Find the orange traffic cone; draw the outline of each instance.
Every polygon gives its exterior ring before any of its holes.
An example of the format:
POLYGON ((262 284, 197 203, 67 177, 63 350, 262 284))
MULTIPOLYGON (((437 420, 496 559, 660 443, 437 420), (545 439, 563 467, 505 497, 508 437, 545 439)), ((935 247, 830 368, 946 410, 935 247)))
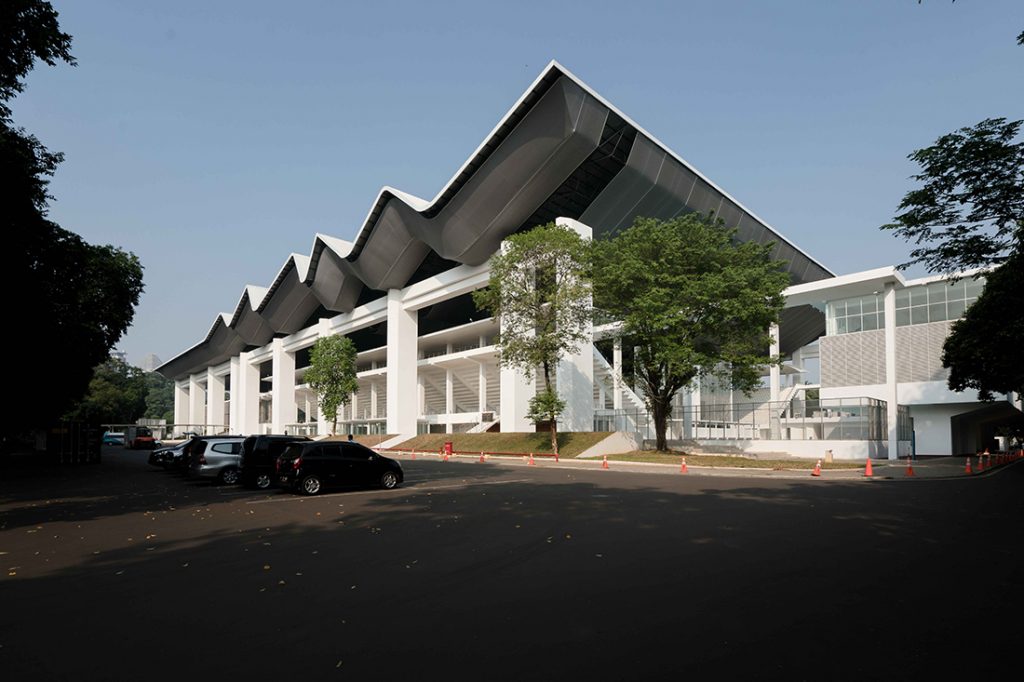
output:
POLYGON ((609 469, 608 461, 607 460, 607 455, 603 457, 602 469, 609 469))
POLYGON ((969 455, 966 459, 964 473, 969 475, 973 473, 972 471, 971 462, 971 458, 969 455))
POLYGON ((987 457, 990 456, 990 453, 988 448, 986 447, 983 454, 987 457))
POLYGON ((532 451, 529 455, 528 465, 531 466, 535 466, 535 463, 532 451))
POLYGON ((683 474, 689 473, 688 472, 687 466, 685 461, 685 457, 681 457, 681 462, 680 473, 683 474))
POLYGON ((485 463, 485 457, 483 452, 480 453, 479 463, 485 463))
POLYGON ((814 468, 812 471, 811 475, 815 477, 821 476, 821 460, 819 459, 816 463, 814 468))
POLYGON ((910 457, 907 457, 907 463, 906 476, 911 477, 915 476, 910 457))
POLYGON ((872 477, 873 473, 872 462, 869 456, 866 461, 865 469, 864 474, 865 477, 872 477))
POLYGON ((448 462, 449 461, 449 457, 447 452, 442 448, 440 451, 442 461, 444 462, 448 462))

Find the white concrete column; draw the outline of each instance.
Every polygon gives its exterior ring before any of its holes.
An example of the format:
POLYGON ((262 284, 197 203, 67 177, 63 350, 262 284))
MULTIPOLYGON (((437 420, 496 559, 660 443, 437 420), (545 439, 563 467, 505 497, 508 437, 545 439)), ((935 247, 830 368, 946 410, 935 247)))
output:
MULTIPOLYGON (((594 356, 592 324, 588 318, 582 331, 585 339, 574 354, 563 356, 556 366, 556 383, 559 396, 565 403, 565 408, 558 421, 559 428, 568 431, 592 431, 594 424, 594 356)), ((592 228, 578 221, 559 217, 555 222, 574 231, 586 242, 592 239, 592 228)))
POLYGON ((487 390, 488 384, 487 380, 486 367, 485 363, 479 361, 478 366, 478 411, 482 413, 487 411, 487 390))
POLYGON ((895 323, 896 315, 895 301, 896 297, 895 285, 891 283, 886 283, 883 298, 885 325, 884 329, 885 341, 886 388, 887 412, 888 444, 888 459, 893 460, 898 459, 898 388, 896 372, 896 327, 895 323))
MULTIPOLYGON (((452 415, 455 411, 454 394, 454 381, 452 369, 445 369, 445 413, 446 433, 452 433, 452 415)), ((449 355, 451 348, 451 344, 448 344, 449 355)))
POLYGON ((376 381, 370 381, 370 418, 375 420, 378 416, 378 386, 376 381))
POLYGON ((694 393, 688 385, 682 391, 683 419, 683 428, 682 439, 689 439, 694 438, 693 428, 694 418, 693 410, 694 398, 694 393))
POLYGON ((417 427, 417 411, 416 407, 417 381, 418 311, 404 309, 401 290, 388 290, 387 311, 387 433, 415 435, 417 427))
POLYGON ((621 338, 617 337, 613 341, 613 361, 612 366, 613 370, 612 374, 613 392, 613 409, 617 410, 622 409, 622 342, 621 338))
POLYGON ((230 395, 229 418, 228 428, 229 433, 236 434, 243 433, 240 423, 239 414, 241 398, 241 393, 239 389, 241 384, 241 365, 239 356, 233 356, 230 360, 230 395))
POLYGON ((528 416, 530 399, 535 396, 535 386, 533 381, 528 381, 522 372, 506 367, 500 367, 500 432, 530 432, 534 430, 534 425, 528 416))
POLYGON ((350 413, 350 419, 355 420, 359 418, 358 390, 358 389, 352 393, 350 400, 350 404, 351 408, 350 413))
POLYGON ((578 351, 561 359, 556 368, 556 380, 559 397, 565 401, 565 408, 558 421, 559 429, 580 432, 594 430, 594 380, 592 326, 588 323, 584 331, 587 340, 580 344, 578 351))
POLYGON ((701 418, 702 398, 702 383, 699 376, 692 381, 693 390, 691 392, 691 402, 693 419, 699 422, 701 418))
POLYGON ((189 377, 189 412, 188 423, 191 425, 200 425, 206 423, 206 391, 200 383, 201 379, 205 379, 205 375, 194 374, 189 377))
POLYGON ((418 415, 426 415, 426 405, 425 382, 425 378, 421 375, 417 375, 417 395, 418 415))
POLYGON ((189 420, 189 411, 190 399, 188 387, 190 382, 184 381, 174 381, 174 420, 175 424, 186 424, 189 420))
MULTIPOLYGON (((770 368, 770 401, 778 401, 780 398, 780 366, 773 364, 770 368)), ((770 349, 770 355, 774 358, 780 354, 779 327, 777 324, 772 324, 769 329, 769 333, 771 338, 770 349)))
POLYGON ((272 432, 281 434, 285 433, 285 426, 296 422, 295 375, 295 355, 284 349, 283 339, 277 338, 272 341, 272 397, 271 416, 272 432))
POLYGON ((209 425, 215 425, 219 427, 214 432, 222 432, 226 426, 224 423, 224 377, 216 375, 208 369, 207 374, 207 390, 206 423, 209 425))
POLYGON ((233 427, 234 432, 246 435, 257 434, 259 419, 259 367, 252 362, 251 353, 240 353, 239 358, 238 382, 233 388, 233 402, 237 402, 236 411, 238 421, 233 427))

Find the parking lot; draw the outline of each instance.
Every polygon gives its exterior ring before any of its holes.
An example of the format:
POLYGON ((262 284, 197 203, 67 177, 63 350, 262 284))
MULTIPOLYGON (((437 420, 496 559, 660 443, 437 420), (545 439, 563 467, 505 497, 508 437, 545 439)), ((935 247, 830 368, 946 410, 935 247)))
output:
POLYGON ((918 678, 937 673, 997 673, 1016 669, 1013 653, 1022 594, 1023 465, 1011 465, 991 478, 886 482, 754 479, 403 460, 406 482, 399 490, 344 490, 311 498, 189 481, 145 465, 145 453, 106 449, 103 465, 6 472, 0 482, 0 666, 4 679, 184 679, 222 673, 241 679, 342 678, 373 679, 657 679, 680 673, 786 679, 918 678))

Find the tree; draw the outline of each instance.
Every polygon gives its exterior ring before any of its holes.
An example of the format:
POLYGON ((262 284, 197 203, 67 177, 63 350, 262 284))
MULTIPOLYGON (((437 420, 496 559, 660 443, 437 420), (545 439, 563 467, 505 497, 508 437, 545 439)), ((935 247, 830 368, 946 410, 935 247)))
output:
POLYGON ((1024 275, 1024 255, 1017 255, 987 276, 985 287, 978 299, 968 308, 963 318, 953 323, 950 334, 944 343, 942 355, 943 366, 950 369, 948 386, 953 391, 977 390, 981 400, 993 400, 993 393, 1013 393, 1024 394, 1024 364, 1019 360, 1024 333, 1024 275))
POLYGON ((501 324, 496 340, 500 365, 521 371, 529 382, 539 371, 544 380, 544 388, 530 402, 530 417, 536 424, 548 422, 552 452, 558 453, 557 420, 565 406, 552 383, 552 376, 561 357, 577 352, 582 342, 589 341, 585 330, 591 316, 591 289, 588 243, 570 228, 550 223, 511 236, 504 242, 501 250, 491 258, 489 286, 473 293, 474 302, 479 308, 489 311, 501 324))
POLYGON ((1024 254, 1024 141, 1014 142, 1024 120, 1008 121, 1004 118, 993 118, 942 136, 932 146, 914 151, 908 157, 921 166, 921 172, 911 177, 924 185, 905 194, 894 221, 881 227, 919 246, 911 252, 912 259, 900 267, 921 263, 933 271, 952 273, 968 269, 1002 264, 1013 254, 1024 254))
POLYGON ((72 36, 61 31, 58 22, 58 14, 49 3, 42 0, 6 0, 0 7, 0 89, 0 119, 9 119, 11 112, 6 103, 24 89, 23 80, 38 59, 53 67, 59 59, 73 66, 77 63, 70 52, 72 36))
POLYGON ((331 436, 336 433, 338 409, 350 403, 351 395, 359 389, 356 377, 356 347, 348 337, 335 335, 318 339, 311 351, 309 368, 305 375, 306 383, 317 392, 321 411, 324 416, 328 416, 332 419, 331 436))
POLYGON ((70 419, 97 423, 118 424, 134 423, 146 410, 147 383, 145 374, 140 369, 113 358, 110 358, 95 368, 86 394, 73 410, 66 416, 70 419))
POLYGON ((594 277, 595 305, 602 313, 622 322, 621 334, 635 350, 634 371, 655 425, 657 450, 667 450, 666 429, 674 396, 698 377, 714 376, 734 389, 750 393, 760 382, 764 367, 780 360, 768 356, 770 325, 777 323, 784 303, 783 291, 789 284, 789 278, 770 257, 772 244, 736 243, 735 232, 708 217, 692 213, 666 222, 639 217, 629 229, 594 244, 594 277))
POLYGON ((70 53, 71 36, 60 31, 55 10, 43 0, 9 0, 0 4, 0 232, 4 234, 7 257, 0 284, 10 295, 5 300, 5 317, 32 334, 31 352, 36 362, 11 362, 5 379, 20 390, 19 398, 4 410, 0 431, 10 435, 48 422, 56 415, 64 414, 87 390, 95 367, 104 361, 111 348, 130 326, 142 287, 142 266, 134 255, 113 246, 93 246, 47 219, 48 183, 63 155, 48 151, 38 139, 13 125, 9 101, 25 88, 23 80, 38 59, 53 66, 58 61, 76 64, 70 53))
MULTIPOLYGON (((921 172, 911 177, 924 185, 905 194, 893 223, 881 226, 921 246, 911 252, 912 259, 899 267, 920 263, 958 279, 961 269, 986 268, 987 285, 963 319, 954 324, 943 346, 943 366, 950 370, 948 385, 952 390, 978 389, 980 399, 991 400, 994 393, 1022 390, 1021 372, 1018 363, 1020 331, 1024 328, 1024 299, 1019 279, 1024 263, 1024 140, 1017 140, 1023 121, 992 118, 940 137, 933 146, 912 152, 908 157, 920 165, 921 172)), ((1017 43, 1024 46, 1024 31, 1017 38, 1017 43)))
POLYGON ((154 419, 163 419, 170 423, 174 422, 174 382, 155 372, 147 372, 145 376, 147 390, 145 398, 145 410, 144 417, 154 419))

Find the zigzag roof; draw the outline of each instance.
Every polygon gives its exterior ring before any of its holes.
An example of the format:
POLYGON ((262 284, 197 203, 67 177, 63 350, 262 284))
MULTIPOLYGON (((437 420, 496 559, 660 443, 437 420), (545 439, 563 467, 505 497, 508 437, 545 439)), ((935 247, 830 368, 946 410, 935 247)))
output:
POLYGON ((594 228, 595 236, 629 226, 637 216, 669 218, 691 211, 714 212, 745 241, 775 242, 775 257, 786 262, 794 285, 830 277, 834 274, 775 230, 553 60, 436 196, 429 201, 390 187, 381 188, 353 242, 316 233, 309 257, 291 253, 269 288, 247 285, 232 315, 220 315, 205 340, 163 364, 157 371, 176 379, 224 361, 244 349, 266 344, 273 336, 293 333, 304 327, 316 312, 341 313, 350 311, 364 297, 407 285, 458 264, 476 265, 485 262, 509 234, 562 217, 576 218, 594 228))

